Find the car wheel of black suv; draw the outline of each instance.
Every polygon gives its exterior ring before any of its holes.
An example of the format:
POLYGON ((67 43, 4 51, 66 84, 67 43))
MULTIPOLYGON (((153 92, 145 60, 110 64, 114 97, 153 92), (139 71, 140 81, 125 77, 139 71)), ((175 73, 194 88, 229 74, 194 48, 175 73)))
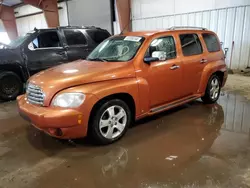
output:
POLYGON ((113 100, 103 102, 98 105, 99 106, 95 108, 93 113, 91 119, 89 127, 90 129, 90 133, 96 143, 99 144, 105 145, 106 144, 110 144, 118 140, 125 135, 126 132, 132 121, 131 111, 127 104, 123 101, 118 99, 111 99, 113 100))
POLYGON ((17 99, 15 98, 21 93, 23 88, 23 84, 19 76, 12 72, 1 72, 0 75, 0 99, 5 101, 17 99))
POLYGON ((204 103, 209 104, 215 103, 219 98, 220 96, 221 87, 221 83, 220 78, 216 75, 212 75, 209 80, 207 86, 205 93, 205 95, 201 98, 204 103))

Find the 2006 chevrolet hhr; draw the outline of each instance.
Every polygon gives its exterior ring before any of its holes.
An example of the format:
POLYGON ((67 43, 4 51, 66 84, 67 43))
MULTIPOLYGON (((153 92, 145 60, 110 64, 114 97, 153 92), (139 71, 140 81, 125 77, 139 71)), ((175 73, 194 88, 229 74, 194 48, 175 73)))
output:
POLYGON ((152 32, 131 32, 111 37, 103 42, 88 56, 87 60, 79 60, 71 63, 58 66, 39 73, 30 78, 28 82, 26 94, 18 97, 19 113, 37 128, 54 137, 67 139, 78 138, 90 135, 101 144, 107 144, 116 141, 122 137, 134 120, 158 113, 194 100, 200 98, 206 103, 213 103, 217 101, 220 95, 220 91, 227 79, 227 72, 224 54, 216 34, 203 28, 186 28, 174 27, 167 30, 152 32))

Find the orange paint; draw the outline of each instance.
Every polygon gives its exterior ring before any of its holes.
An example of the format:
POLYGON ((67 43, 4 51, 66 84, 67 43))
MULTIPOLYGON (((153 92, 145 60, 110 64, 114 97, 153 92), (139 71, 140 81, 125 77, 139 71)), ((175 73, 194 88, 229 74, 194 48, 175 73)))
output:
POLYGON ((133 98, 135 105, 135 118, 138 119, 166 110, 204 96, 208 80, 213 73, 219 72, 224 75, 221 81, 223 87, 227 78, 227 71, 222 48, 217 52, 209 53, 202 37, 202 33, 215 33, 205 30, 164 30, 166 31, 132 32, 126 33, 125 36, 140 36, 145 38, 145 41, 133 59, 127 62, 99 62, 79 60, 69 64, 65 64, 39 73, 30 78, 29 83, 39 86, 43 90, 46 95, 43 107, 27 103, 25 99, 25 95, 18 97, 18 104, 21 115, 30 121, 37 127, 47 132, 48 128, 60 128, 63 136, 51 135, 60 138, 77 138, 86 136, 89 125, 89 118, 94 105, 104 98, 114 94, 125 93, 129 95, 133 98), (176 44, 177 57, 171 60, 151 62, 149 65, 144 62, 144 56, 149 46, 154 39, 166 36, 173 36, 176 44), (77 108, 71 109, 67 109, 51 106, 52 100, 59 94, 73 92, 84 93, 86 98, 83 104, 77 108), (179 34, 196 33, 200 40, 203 47, 203 53, 199 55, 187 56, 183 55, 180 42, 179 34), (170 70, 173 65, 178 65, 180 68, 174 71, 170 70), (73 70, 77 70, 70 74, 65 73, 65 70, 73 70), (207 60, 207 63, 202 63, 203 58, 207 60))

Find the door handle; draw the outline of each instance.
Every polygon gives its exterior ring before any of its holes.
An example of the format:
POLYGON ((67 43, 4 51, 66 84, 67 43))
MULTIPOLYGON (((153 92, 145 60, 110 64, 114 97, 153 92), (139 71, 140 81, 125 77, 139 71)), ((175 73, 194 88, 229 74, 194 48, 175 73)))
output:
POLYGON ((175 70, 180 68, 180 66, 178 65, 172 65, 174 66, 170 67, 170 70, 175 70))
POLYGON ((209 61, 207 59, 203 59, 199 62, 202 63, 207 63, 209 61))

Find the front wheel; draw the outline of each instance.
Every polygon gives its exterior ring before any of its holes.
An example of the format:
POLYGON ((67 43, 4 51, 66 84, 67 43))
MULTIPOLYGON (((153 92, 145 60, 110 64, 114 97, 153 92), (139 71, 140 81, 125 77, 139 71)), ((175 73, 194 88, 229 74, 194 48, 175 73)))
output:
POLYGON ((5 101, 17 99, 15 98, 22 92, 23 88, 23 84, 21 80, 18 75, 13 72, 3 72, 1 73, 0 74, 0 99, 5 101))
POLYGON ((113 99, 100 104, 100 108, 96 109, 92 117, 91 123, 90 123, 89 127, 91 131, 92 136, 98 144, 110 144, 118 140, 125 135, 126 132, 128 128, 132 121, 131 117, 131 111, 127 104, 123 101, 118 99, 113 99))
POLYGON ((201 98, 204 103, 209 104, 215 103, 219 98, 221 89, 221 82, 218 76, 216 75, 212 75, 208 82, 206 90, 205 95, 201 98))

